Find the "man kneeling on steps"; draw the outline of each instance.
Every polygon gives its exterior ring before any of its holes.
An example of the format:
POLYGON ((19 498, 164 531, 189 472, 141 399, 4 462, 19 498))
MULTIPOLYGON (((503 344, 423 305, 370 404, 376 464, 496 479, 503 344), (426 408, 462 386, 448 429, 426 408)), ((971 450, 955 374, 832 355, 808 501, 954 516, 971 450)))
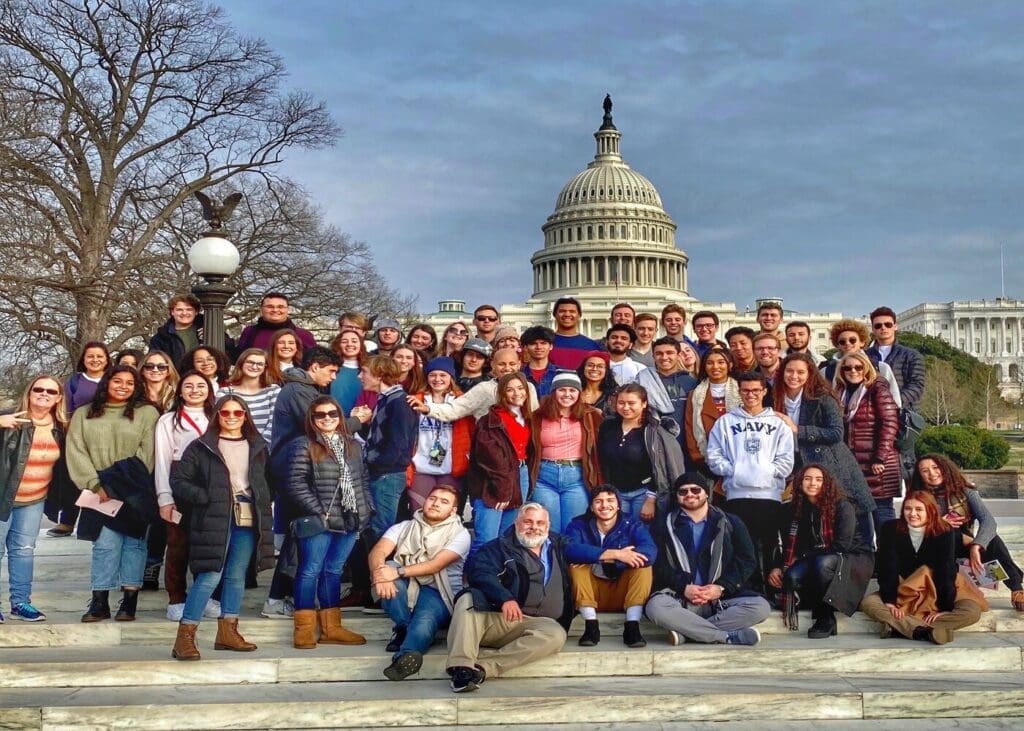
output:
POLYGON ((600 640, 597 611, 626 612, 623 641, 628 647, 637 648, 647 646, 640 632, 639 621, 652 587, 652 567, 658 551, 645 524, 621 512, 621 505, 618 493, 612 485, 602 484, 592 490, 589 511, 571 520, 564 533, 569 542, 566 548, 575 593, 576 605, 585 622, 585 630, 579 641, 579 646, 596 646, 600 640))
POLYGON ((380 597, 382 607, 394 623, 394 631, 386 650, 392 653, 392 662, 383 672, 389 680, 401 680, 419 671, 423 655, 429 648, 438 629, 447 625, 450 619, 455 597, 463 588, 463 566, 471 544, 471 538, 458 515, 459 495, 455 485, 441 483, 434 487, 427 497, 422 509, 416 511, 412 519, 398 523, 387 530, 368 555, 375 593, 380 597))
POLYGON ((485 544, 468 560, 466 574, 467 588, 456 601, 448 636, 447 670, 453 692, 475 691, 488 675, 498 676, 512 669, 557 653, 564 645, 574 612, 570 571, 564 554, 565 538, 551 533, 548 511, 539 503, 527 503, 520 508, 514 526, 497 538, 485 544))

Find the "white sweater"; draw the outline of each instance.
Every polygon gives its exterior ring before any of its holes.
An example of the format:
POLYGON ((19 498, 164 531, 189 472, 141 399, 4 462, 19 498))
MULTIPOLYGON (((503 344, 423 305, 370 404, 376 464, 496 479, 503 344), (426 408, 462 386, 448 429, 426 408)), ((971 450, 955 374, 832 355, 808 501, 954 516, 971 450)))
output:
POLYGON ((175 504, 169 482, 169 475, 172 462, 180 460, 186 447, 207 429, 208 420, 202 408, 185 407, 185 411, 201 432, 197 432, 187 420, 182 418, 180 427, 174 424, 175 412, 169 412, 162 415, 157 421, 154 438, 155 460, 154 465, 154 479, 158 505, 161 507, 175 504))
POLYGON ((750 498, 781 501, 787 478, 793 469, 795 451, 793 433, 772 408, 766 408, 753 417, 740 406, 735 408, 716 421, 708 437, 707 464, 712 471, 724 478, 723 485, 727 499, 750 498))

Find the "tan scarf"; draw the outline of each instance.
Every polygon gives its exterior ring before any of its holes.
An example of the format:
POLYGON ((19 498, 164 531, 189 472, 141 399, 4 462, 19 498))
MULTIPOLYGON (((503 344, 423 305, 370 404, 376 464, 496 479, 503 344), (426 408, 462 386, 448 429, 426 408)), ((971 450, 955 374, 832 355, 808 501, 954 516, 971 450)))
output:
MULTIPOLYGON (((422 509, 418 509, 403 530, 397 540, 393 560, 403 566, 409 566, 430 560, 449 545, 458 533, 464 529, 460 518, 456 513, 437 525, 431 525, 426 522, 422 509)), ((454 595, 446 568, 431 576, 449 611, 453 611, 454 595)), ((408 581, 407 599, 410 610, 415 607, 419 589, 419 583, 414 577, 408 581)))
MULTIPOLYGON (((690 432, 694 437, 702 456, 707 454, 707 433, 702 422, 702 413, 705 400, 709 397, 710 385, 709 380, 705 379, 696 386, 690 396, 690 400, 693 404, 690 432)), ((726 413, 741 404, 737 382, 730 377, 726 382, 725 403, 725 409, 726 413)))

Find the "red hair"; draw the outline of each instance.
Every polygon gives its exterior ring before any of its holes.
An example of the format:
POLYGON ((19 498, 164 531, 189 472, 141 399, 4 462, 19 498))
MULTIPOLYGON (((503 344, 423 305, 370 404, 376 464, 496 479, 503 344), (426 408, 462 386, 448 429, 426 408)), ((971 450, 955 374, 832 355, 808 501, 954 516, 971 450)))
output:
MULTIPOLYGON (((927 518, 925 529, 925 537, 932 537, 947 532, 951 527, 942 519, 939 506, 932 493, 926 490, 917 490, 909 493, 904 499, 903 505, 908 501, 913 500, 921 503, 925 506, 927 518)), ((909 528, 905 518, 902 514, 897 522, 897 528, 900 532, 907 533, 909 528)))

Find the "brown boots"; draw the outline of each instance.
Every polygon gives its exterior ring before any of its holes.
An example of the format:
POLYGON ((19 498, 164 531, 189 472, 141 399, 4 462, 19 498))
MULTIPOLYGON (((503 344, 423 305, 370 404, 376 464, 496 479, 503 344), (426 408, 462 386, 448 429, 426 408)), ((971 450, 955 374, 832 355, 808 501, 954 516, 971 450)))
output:
POLYGON ((215 640, 214 649, 219 650, 226 650, 242 652, 250 652, 258 649, 255 644, 247 642, 239 633, 237 628, 238 622, 238 618, 220 618, 218 621, 218 628, 215 640))
POLYGON ((294 627, 293 644, 296 649, 313 649, 317 647, 317 626, 319 623, 320 637, 319 642, 324 644, 361 645, 367 643, 363 636, 346 629, 342 626, 340 608, 335 607, 318 611, 314 610, 296 610, 294 614, 294 627))
POLYGON ((195 642, 195 636, 199 625, 179 623, 177 634, 174 646, 172 650, 172 657, 179 660, 190 661, 200 660, 201 656, 195 642))

